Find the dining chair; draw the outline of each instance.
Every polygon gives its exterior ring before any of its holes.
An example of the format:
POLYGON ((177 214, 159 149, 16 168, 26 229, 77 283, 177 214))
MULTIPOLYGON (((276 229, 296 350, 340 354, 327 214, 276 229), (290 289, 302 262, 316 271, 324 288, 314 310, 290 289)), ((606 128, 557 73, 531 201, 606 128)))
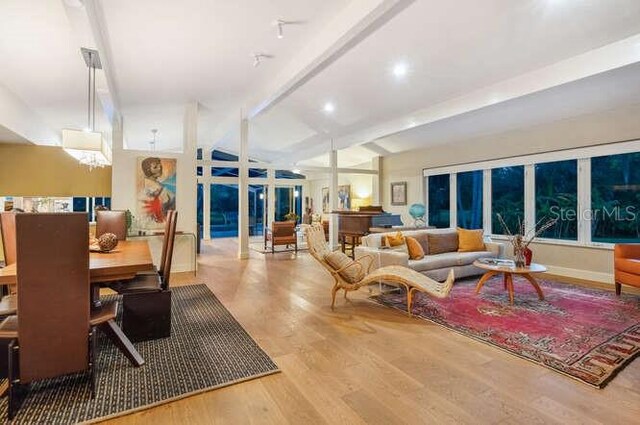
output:
MULTIPOLYGON (((16 213, 12 212, 2 212, 0 215, 0 230, 3 248, 3 253, 5 260, 5 266, 13 264, 16 262, 16 236, 15 221, 16 213)), ((0 316, 15 314, 17 309, 17 299, 15 294, 11 294, 8 288, 6 286, 2 288, 2 297, 0 300, 0 316)))
POLYGON ((122 241, 126 240, 127 234, 126 215, 126 211, 116 211, 102 210, 100 211, 96 211, 96 226, 95 237, 98 238, 105 233, 111 233, 115 234, 118 240, 122 241))
POLYGON ((86 213, 45 213, 41 214, 19 214, 15 216, 17 284, 19 288, 18 309, 19 314, 7 317, 0 325, 0 339, 8 340, 8 419, 13 419, 19 408, 28 384, 35 381, 81 372, 88 372, 90 376, 91 396, 95 397, 95 326, 109 320, 114 320, 117 306, 115 302, 105 302, 100 309, 90 312, 90 294, 88 228, 86 213))
POLYGON ((169 337, 171 332, 171 296, 170 283, 172 262, 178 213, 170 210, 167 217, 161 262, 158 273, 147 273, 137 275, 132 281, 124 282, 119 288, 123 296, 123 306, 122 329, 126 336, 133 342, 169 337))

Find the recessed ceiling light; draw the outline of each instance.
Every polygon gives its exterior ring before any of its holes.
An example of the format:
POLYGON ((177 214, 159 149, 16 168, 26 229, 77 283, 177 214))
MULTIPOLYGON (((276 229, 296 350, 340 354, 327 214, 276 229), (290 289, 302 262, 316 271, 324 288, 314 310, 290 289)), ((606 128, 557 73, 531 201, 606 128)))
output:
POLYGON ((324 104, 323 110, 327 113, 333 113, 335 110, 335 106, 332 102, 328 102, 324 104))
POLYGON ((401 78, 406 76, 408 72, 408 65, 404 62, 400 62, 395 64, 392 71, 394 76, 398 78, 401 78))

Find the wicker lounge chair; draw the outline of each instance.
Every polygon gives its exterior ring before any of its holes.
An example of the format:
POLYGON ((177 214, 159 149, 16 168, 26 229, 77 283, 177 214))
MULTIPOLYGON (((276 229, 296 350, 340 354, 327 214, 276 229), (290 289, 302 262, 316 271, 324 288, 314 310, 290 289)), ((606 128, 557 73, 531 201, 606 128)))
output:
POLYGON ((394 284, 404 287, 407 293, 407 313, 411 315, 412 300, 416 291, 422 292, 438 298, 443 298, 447 297, 452 288, 454 281, 454 274, 452 269, 445 282, 439 282, 409 268, 395 265, 383 267, 370 271, 375 259, 370 255, 366 255, 340 268, 334 267, 326 260, 331 251, 325 240, 323 227, 316 225, 304 227, 304 229, 310 254, 333 276, 335 282, 331 292, 332 296, 331 308, 334 309, 336 294, 340 289, 344 289, 346 299, 348 291, 353 291, 365 286, 382 282, 394 284), (360 276, 358 280, 349 279, 345 272, 351 270, 351 275, 360 276))

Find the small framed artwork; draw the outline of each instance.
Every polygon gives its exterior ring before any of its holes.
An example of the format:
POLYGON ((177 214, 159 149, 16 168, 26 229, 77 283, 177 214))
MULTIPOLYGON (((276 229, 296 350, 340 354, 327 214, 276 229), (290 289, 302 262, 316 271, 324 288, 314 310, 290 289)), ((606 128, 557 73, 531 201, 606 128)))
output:
POLYGON ((322 212, 325 213, 329 213, 329 189, 328 187, 324 187, 323 189, 322 187, 322 212))
POLYGON ((395 182, 391 184, 391 205, 407 205, 407 182, 395 182))

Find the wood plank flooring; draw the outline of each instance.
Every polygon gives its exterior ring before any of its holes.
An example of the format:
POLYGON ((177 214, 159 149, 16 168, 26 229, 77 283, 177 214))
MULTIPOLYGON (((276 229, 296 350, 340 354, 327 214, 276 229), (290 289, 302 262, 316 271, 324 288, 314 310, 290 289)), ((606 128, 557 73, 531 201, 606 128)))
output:
POLYGON ((263 254, 252 252, 249 261, 235 260, 237 247, 234 239, 204 243, 197 276, 180 276, 175 283, 205 283, 280 367, 282 373, 202 394, 112 420, 110 424, 184 423, 193 424, 409 424, 431 423, 480 424, 640 424, 640 358, 629 365, 603 390, 597 390, 521 359, 429 323, 367 301, 367 288, 349 295, 349 300, 339 297, 335 312, 329 308, 332 278, 306 253, 263 254))

